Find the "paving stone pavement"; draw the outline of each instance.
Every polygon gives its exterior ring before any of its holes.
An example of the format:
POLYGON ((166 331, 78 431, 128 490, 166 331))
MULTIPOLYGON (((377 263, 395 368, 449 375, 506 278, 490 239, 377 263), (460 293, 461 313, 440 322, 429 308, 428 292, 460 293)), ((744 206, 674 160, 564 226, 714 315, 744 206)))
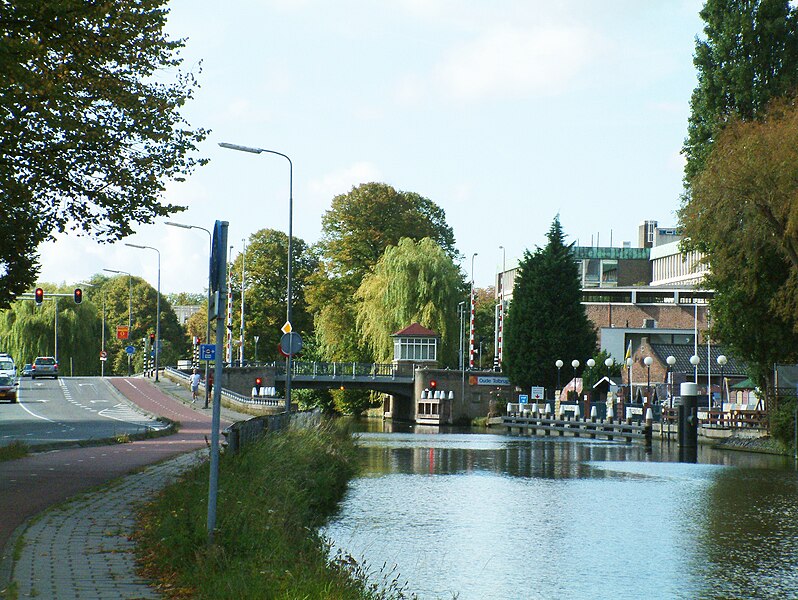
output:
POLYGON ((18 530, 16 535, 21 536, 22 552, 13 564, 12 579, 17 585, 19 599, 30 598, 66 600, 139 600, 161 598, 160 593, 135 574, 134 543, 129 539, 135 528, 134 516, 136 507, 174 480, 183 472, 208 456, 208 450, 204 449, 176 457, 115 481, 108 486, 76 497, 43 513, 18 530))

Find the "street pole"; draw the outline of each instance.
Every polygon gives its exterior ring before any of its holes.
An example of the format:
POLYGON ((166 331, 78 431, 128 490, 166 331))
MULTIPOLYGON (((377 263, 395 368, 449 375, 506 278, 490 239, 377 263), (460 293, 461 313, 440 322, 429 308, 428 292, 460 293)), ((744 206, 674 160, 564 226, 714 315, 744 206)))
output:
MULTIPOLYGON (((210 273, 213 245, 212 234, 208 229, 198 226, 184 224, 168 221, 166 225, 187 229, 192 229, 201 230, 208 234, 209 240, 209 271, 210 273)), ((207 290, 207 311, 206 344, 211 344, 211 287, 209 283, 207 290)), ((209 361, 205 361, 205 400, 204 407, 206 410, 209 406, 209 397, 210 393, 209 386, 209 361)), ((132 297, 132 287, 131 289, 131 299, 132 297)))
POLYGON ((160 290, 161 270, 161 257, 160 252, 156 247, 126 243, 127 246, 140 249, 147 249, 155 251, 157 254, 157 291, 155 344, 154 355, 155 382, 159 382, 159 347, 161 342, 160 329, 160 300, 161 294, 160 290))
POLYGON ((246 248, 246 239, 242 239, 242 246, 243 244, 242 255, 241 282, 241 299, 240 322, 240 333, 239 364, 242 368, 244 365, 244 350, 245 328, 245 270, 246 248))
MULTIPOLYGON (((292 243, 293 185, 293 163, 287 155, 277 151, 222 142, 218 145, 224 148, 256 154, 267 153, 283 157, 289 162, 289 190, 288 225, 287 302, 286 312, 287 316, 287 326, 292 329, 292 290, 293 268, 292 243)), ((291 405, 292 361, 293 350, 289 349, 286 358, 285 411, 290 413, 291 405)))

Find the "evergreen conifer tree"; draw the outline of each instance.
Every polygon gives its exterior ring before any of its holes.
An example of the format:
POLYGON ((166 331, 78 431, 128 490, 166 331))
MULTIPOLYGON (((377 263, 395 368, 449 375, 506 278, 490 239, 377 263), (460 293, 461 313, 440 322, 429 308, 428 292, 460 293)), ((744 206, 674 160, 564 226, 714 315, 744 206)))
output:
POLYGON ((544 386, 551 391, 556 387, 557 377, 556 359, 564 360, 563 385, 573 374, 569 363, 577 358, 582 366, 596 351, 597 337, 581 303, 581 291, 578 269, 571 252, 572 244, 566 245, 558 215, 547 234, 548 244, 532 253, 526 251, 518 270, 513 291, 513 298, 506 320, 504 365, 513 384, 527 390, 531 386, 544 386))

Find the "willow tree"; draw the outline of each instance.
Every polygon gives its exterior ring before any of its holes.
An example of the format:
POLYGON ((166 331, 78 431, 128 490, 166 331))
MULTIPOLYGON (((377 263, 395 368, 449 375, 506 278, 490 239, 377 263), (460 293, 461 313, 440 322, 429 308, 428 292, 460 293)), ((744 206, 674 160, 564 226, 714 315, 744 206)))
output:
POLYGON ((451 258, 436 242, 427 237, 417 242, 408 238, 402 238, 397 245, 388 247, 376 265, 373 272, 365 277, 355 296, 358 301, 357 320, 358 331, 373 353, 375 360, 382 362, 391 361, 393 354, 391 334, 415 322, 438 333, 442 341, 439 356, 439 362, 452 365, 456 363, 458 337, 457 304, 463 294, 463 285, 460 271, 451 258))

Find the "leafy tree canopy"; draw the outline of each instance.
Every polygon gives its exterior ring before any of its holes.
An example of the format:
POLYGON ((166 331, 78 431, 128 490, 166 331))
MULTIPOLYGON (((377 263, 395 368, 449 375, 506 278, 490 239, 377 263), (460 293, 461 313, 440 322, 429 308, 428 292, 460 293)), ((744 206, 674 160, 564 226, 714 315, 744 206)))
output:
POLYGON ((505 334, 504 366, 512 382, 524 388, 539 384, 553 390, 556 385, 557 372, 555 361, 559 358, 568 364, 573 359, 578 359, 582 365, 596 353, 597 341, 596 333, 586 314, 581 302, 580 282, 577 265, 571 253, 572 244, 566 245, 563 231, 558 217, 556 217, 547 235, 548 243, 545 248, 538 248, 534 254, 526 251, 520 264, 506 321, 505 334))
POLYGON ((132 233, 132 224, 147 223, 183 208, 160 202, 166 181, 179 180, 204 161, 189 156, 207 132, 201 129, 191 131, 178 111, 191 96, 196 83, 192 76, 178 73, 173 83, 165 82, 164 73, 173 71, 182 63, 178 55, 184 41, 167 39, 164 32, 167 17, 166 0, 141 0, 137 2, 88 2, 84 0, 24 0, 0 3, 0 199, 4 216, 0 229, 0 306, 5 306, 34 282, 38 268, 36 246, 57 232, 76 231, 93 235, 100 240, 115 240, 132 233))
POLYGON ((698 77, 698 84, 691 97, 691 113, 688 125, 688 134, 683 150, 686 157, 685 174, 689 192, 690 180, 702 170, 717 135, 734 114, 748 121, 761 114, 772 99, 793 91, 798 84, 798 7, 787 0, 707 0, 700 14, 705 23, 703 39, 697 39, 694 60, 698 77))
POLYGON ((402 238, 397 246, 389 246, 376 265, 373 272, 365 277, 356 295, 359 302, 357 309, 357 323, 359 331, 370 348, 375 360, 379 362, 389 362, 393 357, 392 334, 415 322, 436 332, 441 337, 440 362, 456 365, 458 337, 457 304, 462 295, 462 281, 459 270, 442 248, 429 238, 424 238, 417 243, 408 238, 402 238))

